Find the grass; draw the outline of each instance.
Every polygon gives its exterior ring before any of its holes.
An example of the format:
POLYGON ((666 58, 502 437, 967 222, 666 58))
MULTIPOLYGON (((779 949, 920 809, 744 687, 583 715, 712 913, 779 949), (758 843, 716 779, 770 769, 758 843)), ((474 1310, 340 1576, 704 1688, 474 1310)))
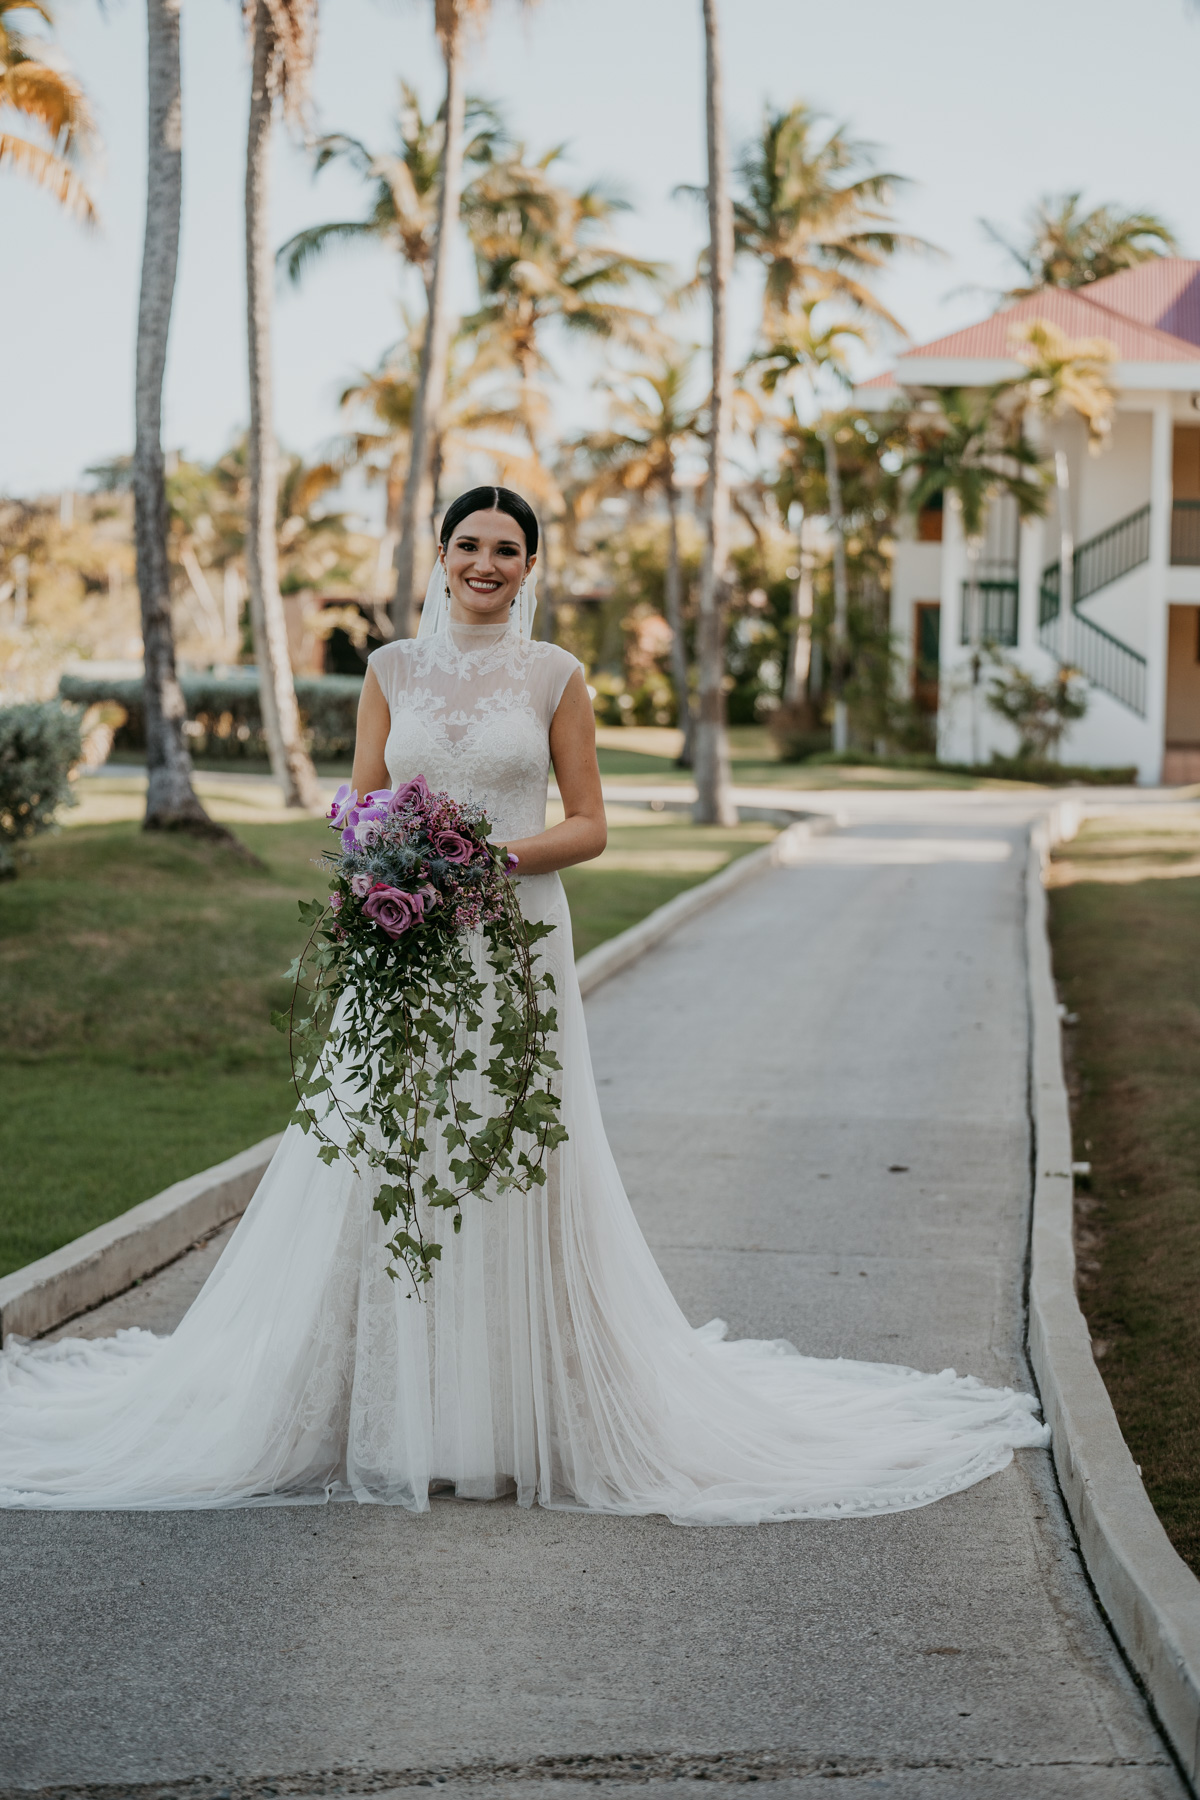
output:
MULTIPOLYGON (((172 1183, 242 1149, 286 1124, 292 1108, 285 1040, 269 1026, 269 1012, 286 998, 282 973, 300 943, 295 903, 325 888, 313 860, 329 839, 323 822, 282 818, 270 784, 232 795, 217 782, 199 783, 212 810, 230 821, 264 865, 260 870, 223 848, 138 830, 138 780, 105 776, 83 784, 84 802, 60 836, 40 839, 17 880, 0 885, 0 1085, 0 1275, 35 1259, 172 1183)), ((566 874, 578 954, 773 835, 761 824, 724 833, 629 809, 616 810, 607 857, 566 874)))
POLYGON ((1051 918, 1055 968, 1063 999, 1079 1023, 1067 1035, 1076 1155, 1092 1164, 1090 1187, 1076 1203, 1081 1297, 1100 1369, 1153 1503, 1179 1553, 1200 1572, 1200 1183, 1200 808, 1146 806, 1114 820, 1094 820, 1057 855, 1052 873, 1051 918))
MULTIPOLYGON (((900 768, 869 762, 859 764, 819 761, 792 763, 780 761, 768 730, 759 726, 736 726, 729 729, 731 772, 735 785, 796 791, 919 789, 1028 789, 1028 783, 945 768, 900 768)), ((601 774, 606 781, 635 784, 688 783, 692 773, 675 765, 682 736, 675 729, 655 727, 601 727, 597 733, 601 774)))

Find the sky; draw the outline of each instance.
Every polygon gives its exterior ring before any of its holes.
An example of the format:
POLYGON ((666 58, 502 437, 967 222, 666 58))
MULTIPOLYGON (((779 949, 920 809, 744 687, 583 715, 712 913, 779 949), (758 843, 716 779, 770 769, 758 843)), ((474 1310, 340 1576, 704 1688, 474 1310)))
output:
MULTIPOLYGON (((990 294, 1011 275, 981 230, 981 216, 1013 229, 1038 195, 1081 187, 1088 201, 1152 207, 1174 226, 1185 254, 1200 255, 1200 10, 1185 0, 949 0, 722 0, 727 108, 734 146, 753 132, 765 105, 809 101, 877 146, 880 165, 910 178, 897 206, 901 227, 942 247, 942 258, 902 258, 881 292, 917 342, 990 312, 990 294)), ((101 224, 88 233, 13 172, 0 172, 0 333, 7 352, 0 394, 0 492, 29 495, 83 483, 86 466, 131 450, 134 340, 144 207, 145 13, 140 0, 57 0, 59 49, 92 98, 104 147, 90 178, 101 224)), ((691 273, 705 229, 701 210, 672 191, 704 179, 702 43, 700 0, 543 0, 534 10, 495 0, 492 23, 470 54, 469 89, 502 105, 514 133, 534 149, 566 145, 565 173, 581 182, 602 176, 633 204, 616 229, 623 246, 691 273)), ((246 423, 242 202, 248 73, 237 0, 183 0, 185 212, 164 411, 164 442, 190 456, 215 457, 246 423)), ((334 252, 296 289, 281 286, 276 314, 276 423, 287 447, 315 454, 340 430, 339 392, 398 338, 403 274, 392 254, 377 246, 334 252)), ((431 111, 442 91, 430 0, 323 0, 314 96, 318 129, 348 131, 381 150, 391 143, 399 79, 413 82, 431 111)), ((281 127, 276 142, 272 232, 278 244, 306 224, 363 214, 365 187, 337 166, 313 180, 310 157, 281 127)), ((585 421, 599 364, 572 362, 559 411, 563 430, 585 421)), ((735 350, 748 344, 756 310, 754 274, 739 273, 733 311, 735 350)), ((468 305, 472 290, 466 246, 457 245, 454 293, 468 305)), ((886 366, 887 345, 877 345, 863 368, 886 366)), ((698 340, 706 327, 699 311, 685 327, 698 340)))

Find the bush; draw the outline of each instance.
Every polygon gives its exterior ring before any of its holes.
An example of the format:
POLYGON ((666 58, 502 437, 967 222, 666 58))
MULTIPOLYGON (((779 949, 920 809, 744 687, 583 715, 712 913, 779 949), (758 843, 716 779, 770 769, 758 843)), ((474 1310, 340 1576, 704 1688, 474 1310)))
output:
MULTIPOLYGON (((179 679, 188 713, 187 730, 191 749, 197 754, 234 760, 266 758, 267 750, 260 709, 258 670, 243 666, 222 674, 185 674, 179 679)), ((295 687, 307 747, 313 756, 324 761, 345 758, 352 753, 362 680, 351 675, 296 678, 295 687)), ((73 674, 60 678, 59 697, 84 704, 115 701, 127 715, 114 737, 114 749, 130 751, 145 750, 142 679, 116 679, 73 674)))
POLYGON ((80 712, 52 701, 0 708, 0 878, 16 875, 15 844, 52 828, 58 808, 75 803, 70 786, 70 773, 83 756, 80 712))

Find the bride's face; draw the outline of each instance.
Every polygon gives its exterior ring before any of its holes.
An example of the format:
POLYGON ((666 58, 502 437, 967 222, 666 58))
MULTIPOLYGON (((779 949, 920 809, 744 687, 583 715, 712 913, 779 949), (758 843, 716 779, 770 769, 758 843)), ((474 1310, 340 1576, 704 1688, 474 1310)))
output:
POLYGON ((516 521, 497 509, 468 514, 455 529, 441 553, 450 594, 450 617, 463 622, 490 623, 505 620, 526 573, 537 559, 527 557, 524 535, 516 521))

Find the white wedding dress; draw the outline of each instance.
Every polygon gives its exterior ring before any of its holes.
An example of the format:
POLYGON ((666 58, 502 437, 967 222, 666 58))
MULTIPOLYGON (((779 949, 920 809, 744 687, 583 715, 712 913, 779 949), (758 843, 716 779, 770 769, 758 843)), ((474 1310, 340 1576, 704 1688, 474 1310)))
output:
MULTIPOLYGON (((921 1506, 978 1481, 1009 1463, 1014 1447, 1046 1443, 1033 1398, 946 1373, 802 1356, 785 1342, 724 1342, 720 1321, 693 1330, 673 1298, 638 1228, 606 1140, 592 1074, 564 891, 556 874, 520 882, 524 911, 557 927, 542 946, 557 983, 566 1143, 552 1156, 547 1186, 528 1195, 469 1202, 457 1237, 439 1212, 425 1226, 445 1247, 423 1301, 385 1275, 384 1232, 367 1178, 318 1160, 316 1140, 291 1126, 220 1261, 177 1331, 164 1339, 140 1330, 40 1346, 13 1340, 0 1356, 0 1503, 16 1507, 165 1509, 311 1503, 341 1498, 427 1509, 431 1488, 447 1482, 461 1496, 630 1514, 660 1513, 687 1525, 879 1514, 921 1506)), ((455 627, 379 649, 371 660, 392 712, 385 758, 393 784, 423 772, 430 785, 483 803, 502 842, 544 829, 550 721, 575 665, 566 652, 503 626, 455 627)))

